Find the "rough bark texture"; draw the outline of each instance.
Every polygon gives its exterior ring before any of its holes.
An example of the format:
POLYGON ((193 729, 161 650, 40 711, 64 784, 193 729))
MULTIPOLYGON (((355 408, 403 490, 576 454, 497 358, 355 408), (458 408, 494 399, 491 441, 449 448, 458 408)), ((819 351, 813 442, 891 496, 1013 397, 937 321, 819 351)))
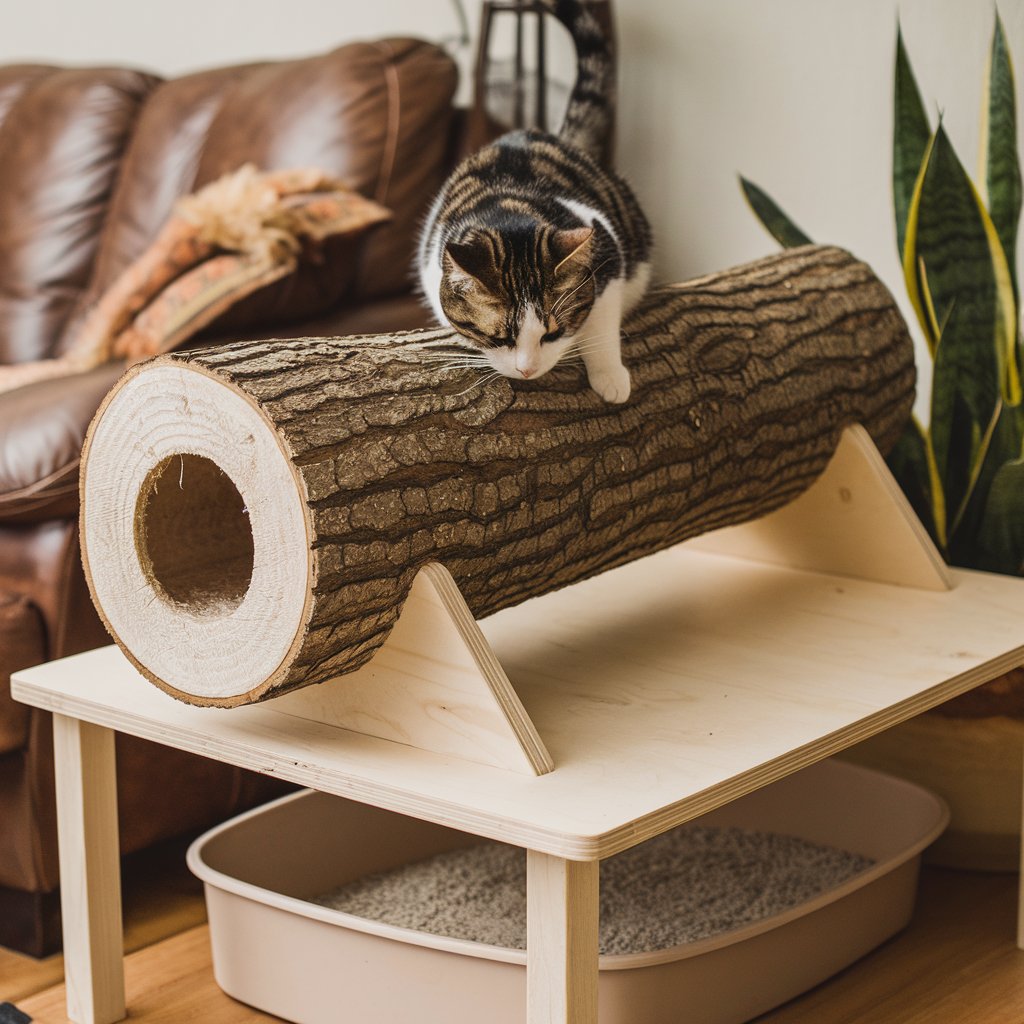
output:
POLYGON ((825 467, 845 426, 860 421, 884 452, 894 443, 911 410, 915 380, 912 344, 892 297, 867 266, 838 249, 806 247, 685 284, 654 290, 626 323, 625 359, 634 382, 631 400, 620 406, 606 404, 588 388, 582 366, 571 363, 532 383, 498 379, 473 387, 478 371, 449 371, 423 353, 453 351, 443 331, 374 338, 255 342, 164 357, 225 381, 256 402, 275 425, 306 489, 314 538, 314 590, 306 636, 292 663, 280 669, 267 695, 348 672, 368 660, 393 626, 418 567, 435 560, 448 567, 477 618, 724 525, 749 520, 785 504, 806 489, 825 467))

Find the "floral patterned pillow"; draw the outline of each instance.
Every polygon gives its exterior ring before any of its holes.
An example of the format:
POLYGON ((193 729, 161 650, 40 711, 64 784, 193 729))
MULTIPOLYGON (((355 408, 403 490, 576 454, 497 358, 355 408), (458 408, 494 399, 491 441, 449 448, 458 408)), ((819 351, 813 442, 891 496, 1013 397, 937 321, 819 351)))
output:
POLYGON ((302 266, 323 258, 324 245, 357 241, 374 226, 390 219, 390 211, 312 168, 263 173, 247 165, 179 201, 173 214, 149 248, 119 276, 86 318, 75 342, 61 358, 0 368, 0 392, 42 379, 83 371, 115 358, 138 360, 175 349, 258 290, 293 275, 302 266))

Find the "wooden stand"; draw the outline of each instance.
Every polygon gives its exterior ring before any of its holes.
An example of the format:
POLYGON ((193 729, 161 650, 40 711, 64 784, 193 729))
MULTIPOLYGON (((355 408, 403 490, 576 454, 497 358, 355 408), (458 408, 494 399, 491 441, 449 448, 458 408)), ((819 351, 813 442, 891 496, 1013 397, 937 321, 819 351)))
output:
POLYGON ((853 429, 810 494, 767 520, 665 551, 499 613, 476 626, 442 569, 425 569, 391 639, 358 675, 261 703, 225 710, 188 706, 147 685, 114 647, 17 673, 12 689, 18 699, 57 713, 61 848, 86 851, 63 862, 69 1014, 81 1024, 106 1024, 120 1018, 120 944, 99 904, 117 880, 113 768, 102 726, 280 776, 303 785, 527 848, 529 865, 528 1024, 597 1024, 597 862, 834 753, 1023 663, 1024 585, 1017 579, 945 568, 864 435, 853 429))
MULTIPOLYGON (((448 571, 433 562, 420 571, 394 630, 370 663, 339 681, 300 689, 274 699, 274 707, 300 717, 475 762, 542 776, 554 768, 551 756, 448 571)), ((784 508, 751 523, 720 530, 691 542, 699 550, 798 568, 937 591, 950 590, 953 578, 865 430, 857 425, 845 431, 831 463, 812 488, 784 508)))
POLYGON ((540 380, 477 379, 450 332, 257 342, 176 353, 133 367, 107 396, 90 429, 82 455, 82 554, 92 597, 111 634, 140 672, 167 693, 198 706, 237 707, 336 679, 365 666, 390 635, 417 575, 432 562, 444 565, 478 620, 726 525, 744 523, 782 507, 812 485, 833 457, 842 426, 859 422, 883 451, 896 444, 912 407, 915 376, 912 341, 891 295, 870 269, 841 250, 811 246, 676 286, 653 289, 624 322, 624 355, 633 387, 628 403, 607 403, 587 386, 584 365, 568 363, 540 380))
POLYGON ((300 718, 322 723, 491 766, 538 775, 552 771, 553 762, 521 702, 445 567, 431 562, 417 576, 397 624, 370 663, 340 680, 290 692, 275 699, 274 707, 300 718))

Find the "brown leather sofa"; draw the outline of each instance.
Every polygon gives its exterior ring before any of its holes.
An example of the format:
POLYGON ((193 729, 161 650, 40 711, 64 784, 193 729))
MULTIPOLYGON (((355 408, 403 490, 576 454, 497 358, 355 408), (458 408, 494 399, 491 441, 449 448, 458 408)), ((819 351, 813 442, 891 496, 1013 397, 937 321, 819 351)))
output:
MULTIPOLYGON (((420 326, 427 318, 411 290, 410 262, 416 230, 458 147, 459 117, 452 105, 457 70, 443 50, 420 41, 391 39, 351 45, 310 59, 222 68, 171 80, 124 68, 89 69, 24 66, 0 68, 0 363, 15 363, 59 353, 73 336, 84 312, 155 235, 177 197, 250 160, 263 168, 316 165, 392 209, 395 218, 367 237, 343 294, 324 273, 257 299, 260 313, 241 327, 226 319, 218 328, 229 338, 361 333, 420 326)), ((55 823, 50 716, 12 701, 8 686, 11 671, 109 643, 90 602, 80 564, 76 524, 79 451, 89 420, 122 367, 109 366, 74 377, 39 383, 0 396, 0 943, 41 956, 59 945, 55 823)), ((119 736, 118 763, 122 851, 127 853, 209 825, 274 794, 276 783, 220 764, 119 736)))

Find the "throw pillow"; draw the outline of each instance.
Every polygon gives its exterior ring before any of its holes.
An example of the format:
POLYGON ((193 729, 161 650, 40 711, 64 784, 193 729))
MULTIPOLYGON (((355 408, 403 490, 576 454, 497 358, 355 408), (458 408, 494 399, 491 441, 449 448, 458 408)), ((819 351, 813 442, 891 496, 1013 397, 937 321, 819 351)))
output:
POLYGON ((117 357, 136 360, 171 350, 195 335, 242 299, 295 272, 301 263, 323 260, 325 245, 350 241, 349 250, 366 231, 390 218, 388 210, 312 168, 263 173, 249 164, 181 200, 149 249, 123 272, 88 315, 73 345, 60 358, 0 368, 0 392, 39 380, 84 371, 117 357))

